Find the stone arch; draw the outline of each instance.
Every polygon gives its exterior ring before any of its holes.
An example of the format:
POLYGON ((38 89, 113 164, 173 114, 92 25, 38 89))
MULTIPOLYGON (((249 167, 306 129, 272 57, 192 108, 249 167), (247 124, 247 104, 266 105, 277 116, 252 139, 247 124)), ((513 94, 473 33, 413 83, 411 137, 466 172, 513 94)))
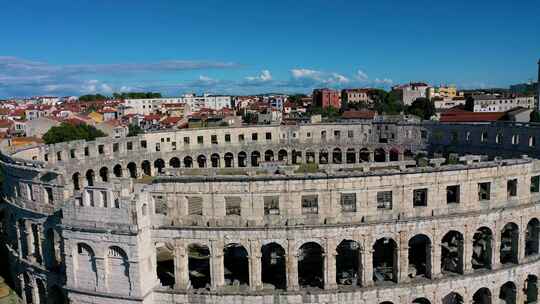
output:
POLYGON ((529 138, 528 143, 529 147, 535 147, 536 143, 536 140, 535 136, 529 136, 529 138))
POLYGON ((431 304, 431 303, 427 298, 421 297, 422 298, 417 298, 412 301, 412 304, 431 304))
POLYGON ((492 247, 493 235, 492 230, 484 226, 477 229, 473 236, 473 250, 471 258, 472 268, 476 270, 477 269, 491 269, 492 261, 492 247))
POLYGON ((473 300, 472 304, 490 304, 492 303, 492 299, 491 292, 488 288, 484 287, 476 291, 473 295, 472 301, 473 300))
POLYGON ((463 264, 464 238, 462 233, 454 230, 453 230, 446 233, 443 237, 441 241, 441 272, 444 274, 463 274, 463 264))
POLYGON ((264 154, 264 159, 267 163, 268 162, 274 161, 274 152, 271 150, 266 150, 264 154))
POLYGON ((97 285, 98 279, 98 275, 97 271, 95 255, 94 251, 88 244, 84 243, 77 243, 77 256, 76 260, 77 264, 75 271, 77 283, 77 287, 82 289, 89 290, 94 290, 97 285))
POLYGON ((165 165, 165 161, 163 159, 159 158, 154 161, 154 167, 157 171, 159 173, 164 173, 163 168, 164 170, 165 165))
POLYGON ((409 277, 414 278, 420 277, 421 278, 431 278, 431 241, 429 237, 424 234, 417 234, 409 240, 408 245, 409 277))
POLYGON ((181 162, 179 158, 177 157, 172 157, 169 161, 169 166, 172 168, 180 168, 181 164, 181 162))
POLYGON ((86 175, 85 173, 87 185, 91 187, 94 186, 95 176, 94 170, 90 169, 88 171, 87 169, 86 175))
POLYGON ((130 176, 130 178, 137 178, 137 167, 135 163, 133 162, 129 162, 127 166, 130 176))
POLYGON ((397 243, 391 238, 384 237, 379 239, 374 243, 373 248, 373 281, 377 283, 378 282, 390 281, 397 282, 398 258, 398 250, 397 243))
POLYGON ((78 172, 74 172, 72 176, 72 182, 74 190, 79 190, 81 189, 80 184, 80 173, 78 172))
POLYGON ((395 147, 391 149, 389 153, 389 161, 399 161, 399 157, 400 151, 395 147))
POLYGON ((528 222, 525 234, 525 256, 539 255, 540 227, 540 222, 537 218, 533 218, 528 222))
POLYGON ((442 298, 442 304, 464 304, 464 302, 463 298, 460 294, 455 292, 451 292, 442 298))
POLYGON ((503 142, 503 135, 501 133, 497 133, 495 137, 495 140, 496 144, 502 144, 503 142))
POLYGON ((321 149, 319 153, 319 164, 328 164, 329 160, 329 158, 328 151, 325 149, 321 149))
POLYGON ((62 262, 61 259, 61 240, 60 236, 57 231, 53 228, 46 229, 45 236, 44 250, 45 252, 45 262, 48 269, 55 269, 60 266, 62 262))
POLYGON ((197 157, 197 162, 198 168, 206 168, 207 166, 207 159, 205 155, 201 154, 197 157))
POLYGON ((487 131, 483 131, 481 134, 480 139, 481 143, 487 143, 488 139, 488 133, 487 131))
POLYGON ((383 148, 379 148, 374 150, 374 161, 377 162, 386 162, 386 152, 383 148))
POLYGON ((116 293, 123 293, 127 292, 128 294, 131 290, 130 273, 130 266, 129 262, 128 257, 124 250, 117 246, 112 246, 108 248, 107 259, 107 284, 109 291, 113 291, 116 293))
POLYGON ((183 163, 185 168, 192 168, 193 166, 193 160, 191 156, 186 156, 185 158, 184 156, 183 163))
POLYGON ((196 289, 209 288, 211 284, 210 259, 210 251, 208 246, 195 243, 187 246, 189 279, 192 287, 196 289))
POLYGON ((357 241, 349 240, 342 240, 336 249, 336 281, 338 285, 344 285, 361 286, 361 277, 363 268, 360 251, 360 246, 357 241))
POLYGON ((246 167, 247 165, 247 153, 243 151, 242 151, 237 154, 238 161, 238 167, 246 167))
POLYGON ((113 172, 114 176, 118 178, 121 177, 122 177, 123 173, 122 170, 122 166, 119 164, 118 164, 113 167, 113 172))
POLYGON ((332 152, 332 163, 337 164, 341 164, 342 162, 342 152, 340 148, 334 148, 332 152))
POLYGON ((286 260, 285 251, 281 245, 274 242, 266 244, 261 247, 261 274, 263 286, 266 284, 273 286, 273 288, 285 290, 287 284, 286 277, 286 260))
POLYGON ((311 163, 315 163, 316 161, 315 156, 315 152, 309 149, 305 151, 306 163, 310 164, 311 163))
POLYGON ((258 167, 260 162, 261 156, 261 155, 259 151, 253 151, 251 154, 251 166, 254 167, 258 167))
POLYGON ((108 182, 108 176, 109 174, 108 169, 107 167, 103 167, 99 170, 99 174, 101 178, 102 183, 103 182, 108 182))
POLYGON ((351 164, 353 164, 357 162, 356 159, 356 150, 353 148, 348 148, 346 152, 346 163, 351 164))
POLYGON ((288 154, 286 150, 282 149, 278 151, 278 161, 287 162, 288 154))
POLYGON ((298 251, 298 278, 300 287, 313 287, 324 288, 324 252, 322 246, 314 242, 308 242, 301 245, 298 251))
POLYGON ((245 247, 240 244, 236 243, 229 243, 224 247, 223 252, 223 261, 224 269, 225 285, 249 285, 249 265, 248 252, 245 247))
POLYGON ((224 158, 225 166, 226 168, 230 168, 234 167, 234 156, 231 152, 227 152, 226 154, 225 152, 224 158))
POLYGON ((147 176, 151 176, 152 174, 151 170, 151 166, 150 161, 146 160, 144 160, 141 164, 141 168, 143 173, 147 176))
POLYGON ((517 224, 510 222, 505 225, 501 230, 500 249, 500 260, 501 264, 518 264, 519 239, 519 228, 517 224))
POLYGON ((517 296, 517 290, 516 286, 513 282, 509 281, 504 284, 501 287, 499 291, 499 297, 498 297, 501 303, 508 304, 516 304, 517 296))
POLYGON ((216 153, 213 153, 210 157, 210 161, 212 169, 213 168, 219 168, 220 166, 220 155, 216 153))
POLYGON ((366 148, 361 148, 359 152, 359 158, 360 162, 369 162, 370 160, 370 151, 366 148))
POLYGON ((168 243, 157 243, 155 247, 156 253, 156 270, 157 276, 160 282, 161 286, 166 287, 172 288, 175 284, 175 276, 174 257, 174 253, 173 246, 168 243))
POLYGON ((535 275, 529 274, 526 279, 524 288, 525 298, 527 302, 525 303, 537 303, 538 301, 538 277, 535 275))

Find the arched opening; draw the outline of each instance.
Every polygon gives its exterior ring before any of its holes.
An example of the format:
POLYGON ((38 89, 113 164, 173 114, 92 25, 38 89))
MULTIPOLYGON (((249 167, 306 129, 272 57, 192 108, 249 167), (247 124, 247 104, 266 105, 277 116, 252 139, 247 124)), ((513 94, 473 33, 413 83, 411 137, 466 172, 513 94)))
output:
POLYGON ((129 270, 129 263, 127 255, 122 249, 116 246, 108 247, 107 264, 107 279, 109 290, 118 293, 124 293, 128 294, 131 289, 130 277, 129 270))
POLYGON ((23 274, 23 279, 24 285, 23 287, 24 291, 24 295, 26 299, 26 303, 29 304, 33 304, 35 299, 34 298, 34 292, 32 283, 30 275, 26 273, 23 274))
POLYGON ((297 150, 293 150, 292 153, 292 164, 298 164, 302 162, 302 152, 297 150))
POLYGON ((131 178, 137 178, 137 168, 135 163, 131 162, 127 165, 127 167, 131 178))
POLYGON ((324 149, 319 151, 319 164, 328 164, 329 159, 328 156, 328 151, 324 149))
POLYGON ((346 154, 346 163, 351 164, 356 163, 356 152, 354 148, 348 148, 346 154))
POLYGON ((287 151, 282 149, 278 151, 278 161, 287 162, 288 158, 288 154, 287 151))
POLYGON ((442 298, 442 304, 463 304, 464 302, 463 298, 460 294, 453 292, 449 293, 449 294, 442 298))
POLYGON ((253 151, 251 154, 251 166, 253 167, 257 167, 259 166, 260 158, 261 157, 260 152, 256 151, 253 151))
POLYGON ((500 303, 509 304, 516 304, 517 289, 515 284, 513 282, 509 281, 502 285, 500 289, 499 294, 500 303))
POLYGON ((36 281, 37 293, 38 303, 46 303, 47 297, 47 293, 46 288, 42 280, 38 278, 36 278, 35 281, 36 281))
POLYGON ((243 246, 239 244, 233 243, 234 244, 229 244, 224 247, 224 255, 223 259, 224 263, 224 269, 225 285, 232 285, 236 286, 249 284, 249 267, 248 252, 243 246))
POLYGON ((114 176, 118 178, 121 177, 122 177, 123 173, 122 175, 122 168, 120 164, 118 164, 113 167, 113 172, 114 176))
POLYGON ((238 153, 238 167, 246 167, 247 165, 247 153, 243 151, 242 151, 238 153))
POLYGON ((90 169, 86 173, 86 177, 87 185, 91 187, 94 186, 95 176, 95 175, 94 171, 90 169))
POLYGON ((373 250, 373 280, 375 283, 388 281, 393 282, 397 282, 397 244, 393 239, 389 238, 381 238, 374 243, 373 250))
POLYGON ((178 157, 174 157, 169 160, 169 166, 172 168, 180 168, 181 164, 180 159, 178 157))
POLYGON ((157 171, 157 172, 161 174, 164 173, 165 161, 162 159, 156 159, 154 162, 154 167, 157 171))
POLYGON ((354 241, 350 240, 344 240, 336 247, 336 281, 338 285, 345 285, 360 286, 361 282, 362 267, 360 251, 360 247, 358 243, 354 241))
POLYGON ((201 154, 197 158, 197 163, 199 168, 206 168, 206 156, 205 156, 201 154))
POLYGON ((192 168, 193 166, 193 161, 192 157, 188 156, 187 156, 185 157, 184 157, 183 161, 185 169, 186 168, 192 168))
POLYGON ((417 298, 411 302, 414 304, 431 304, 431 303, 428 299, 424 298, 417 298))
POLYGON ((473 296, 473 303, 471 304, 491 304, 491 293, 489 289, 487 288, 480 288, 473 296))
POLYGON ((219 168, 220 166, 220 155, 216 153, 215 153, 210 156, 211 165, 214 168, 219 168))
POLYGON ((385 162, 386 160, 386 153, 384 149, 380 148, 374 150, 374 161, 377 162, 385 162))
POLYGON ((306 163, 311 164, 311 163, 315 163, 316 162, 315 158, 315 154, 312 150, 308 150, 305 152, 306 158, 306 163))
POLYGON ((385 302, 381 302, 380 304, 393 304, 393 302, 387 301, 383 301, 385 302))
POLYGON ((146 176, 151 176, 151 165, 149 161, 147 160, 146 160, 142 162, 141 167, 141 168, 143 172, 146 176))
POLYGON ((196 244, 192 244, 187 247, 188 253, 188 259, 189 277, 192 287, 196 289, 209 288, 211 284, 210 261, 210 252, 208 246, 196 244))
POLYGON ((68 303, 68 302, 64 293, 61 288, 55 285, 56 286, 51 287, 48 292, 47 302, 44 303, 48 304, 64 304, 68 303))
POLYGON ((225 166, 226 168, 230 168, 234 166, 234 157, 232 153, 229 152, 224 155, 225 166))
POLYGON ((414 160, 415 158, 415 157, 414 153, 410 150, 406 149, 405 151, 404 149, 404 160, 414 160))
POLYGON ((528 275, 526 280, 525 283, 525 287, 524 289, 525 293, 526 303, 529 304, 537 303, 538 299, 538 280, 537 276, 533 275, 528 275))
POLYGON ((75 190, 80 190, 80 174, 81 173, 77 172, 72 175, 72 181, 74 189, 75 190))
POLYGON ((455 231, 451 231, 446 233, 441 242, 441 270, 444 275, 459 274, 463 274, 463 248, 464 242, 463 235, 459 232, 455 231))
POLYGON ((97 283, 97 272, 95 256, 94 252, 91 247, 86 244, 82 243, 77 243, 77 267, 76 271, 78 277, 86 279, 77 281, 77 287, 81 289, 94 290, 97 283))
POLYGON ((399 161, 399 152, 396 148, 392 148, 389 153, 389 157, 390 159, 388 160, 393 161, 399 161))
POLYGON ((274 161, 274 152, 271 150, 267 150, 266 152, 265 150, 264 159, 267 163, 268 162, 274 161))
POLYGON ((507 223, 501 231, 500 259, 501 264, 517 264, 518 262, 519 233, 519 227, 514 223, 507 223))
POLYGON ((45 234, 45 243, 43 249, 47 252, 45 255, 45 261, 47 268, 54 271, 60 266, 61 262, 61 240, 59 235, 53 228, 49 228, 45 234))
POLYGON ((538 219, 534 218, 528 222, 525 234, 525 256, 530 256, 539 254, 539 235, 540 223, 538 219))
POLYGON ((108 169, 107 167, 103 167, 99 170, 99 174, 101 178, 102 182, 108 182, 108 169))
POLYGON ((410 239, 408 243, 408 257, 409 263, 408 270, 408 274, 410 278, 431 278, 431 242, 429 238, 425 235, 419 234, 410 239))
POLYGON ((286 289, 286 266, 285 251, 282 246, 276 243, 271 243, 263 246, 261 250, 262 255, 261 258, 262 282, 265 289, 269 286, 275 289, 286 289))
POLYGON ((337 148, 335 148, 334 150, 333 148, 332 158, 332 162, 335 164, 341 164, 342 162, 342 154, 341 149, 337 148))
POLYGON ((309 242, 304 244, 299 248, 298 257, 298 278, 300 287, 313 287, 324 288, 324 263, 323 250, 321 246, 314 242, 309 242))
POLYGON ((364 148, 362 148, 359 153, 359 156, 360 162, 369 162, 370 158, 370 153, 368 149, 364 148))
POLYGON ((490 229, 486 227, 480 227, 475 233, 473 237, 473 249, 471 262, 472 264, 472 268, 476 270, 479 269, 491 269, 492 249, 492 233, 490 229))
POLYGON ((175 278, 174 255, 173 246, 170 244, 157 243, 156 246, 156 270, 157 276, 160 282, 161 286, 166 287, 173 288, 175 283, 175 278))

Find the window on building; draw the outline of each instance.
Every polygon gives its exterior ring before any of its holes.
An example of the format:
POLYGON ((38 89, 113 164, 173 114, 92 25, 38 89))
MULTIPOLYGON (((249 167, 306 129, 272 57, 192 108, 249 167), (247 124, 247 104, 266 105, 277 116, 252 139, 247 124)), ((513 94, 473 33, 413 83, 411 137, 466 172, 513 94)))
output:
POLYGON ((104 145, 98 145, 98 154, 104 154, 104 145))
POLYGON ((189 145, 190 143, 190 138, 188 137, 184 137, 183 141, 184 143, 184 145, 189 145))
POLYGON ((84 154, 85 156, 89 156, 89 147, 85 147, 84 150, 84 154))
POLYGON ((34 197, 33 189, 32 184, 26 184, 27 195, 27 199, 33 201, 34 201, 35 198, 34 197))
POLYGON ((130 151, 131 150, 133 149, 133 143, 131 142, 127 142, 126 145, 126 149, 130 151))
POLYGON ((377 208, 380 209, 386 209, 391 210, 392 208, 392 191, 379 191, 381 192, 377 192, 377 208))
POLYGON ((203 144, 203 136, 197 136, 197 143, 199 144, 203 144))
POLYGON ((280 214, 279 205, 279 196, 265 196, 264 199, 264 211, 265 215, 278 215, 280 214))
POLYGON ((413 192, 413 207, 423 207, 427 206, 428 194, 428 190, 427 188, 423 188, 421 189, 415 189, 413 192))
POLYGON ((322 131, 321 132, 321 140, 324 140, 322 141, 326 140, 327 134, 328 133, 324 130, 322 131))
POLYGON ((234 215, 240 216, 241 214, 241 197, 236 196, 234 197, 225 197, 225 201, 226 213, 227 216, 234 215))
POLYGON ((461 186, 457 185, 446 186, 446 198, 447 204, 459 204, 460 200, 460 187, 461 186))
MULTIPOLYGON (((426 139, 427 137, 427 131, 423 130, 421 130, 421 137, 422 139, 426 139)), ((369 130, 370 132, 371 134, 371 130, 369 130)))
POLYGON ((170 137, 167 137, 166 140, 166 142, 170 142, 171 138, 170 140, 170 137))
POLYGON ((44 161, 46 161, 47 163, 48 159, 48 154, 44 154, 44 161))
POLYGON ((318 214, 318 196, 316 195, 306 195, 302 196, 302 214, 318 214))
POLYGON ((157 196, 153 196, 154 204, 154 210, 155 214, 167 215, 167 206, 166 201, 163 196, 159 195, 155 195, 157 196))
POLYGON ((202 197, 187 197, 188 209, 188 214, 191 215, 198 215, 202 216, 203 214, 203 201, 202 197))
POLYGON ((516 179, 511 179, 507 181, 507 195, 509 198, 514 197, 518 196, 517 195, 518 180, 516 179))
POLYGON ((217 135, 211 135, 211 144, 218 144, 218 142, 217 135))
POLYGON ((529 147, 535 147, 536 143, 535 137, 533 136, 529 136, 529 147))
POLYGON ((71 149, 70 152, 70 158, 74 159, 75 157, 76 159, 76 153, 75 149, 71 149))
POLYGON ((53 190, 51 187, 45 187, 46 197, 47 197, 47 201, 49 204, 53 204, 54 203, 54 199, 53 190))
POLYGON ((107 191, 100 191, 101 197, 101 203, 103 207, 107 208, 108 206, 108 198, 107 191))
POLYGON ((540 192, 540 176, 533 176, 532 175, 531 180, 530 192, 535 193, 536 193, 540 192))
POLYGON ((58 153, 57 151, 57 160, 60 161, 62 160, 62 154, 60 150, 58 153))
POLYGON ((266 132, 265 136, 266 140, 271 140, 272 139, 272 135, 271 132, 266 132))
POLYGON ((341 135, 341 134, 340 130, 334 130, 334 138, 336 139, 340 139, 341 135))
POLYGON ((147 142, 146 140, 142 140, 141 142, 140 140, 140 146, 142 149, 146 149, 147 147, 147 142))
POLYGON ((307 132, 306 135, 307 138, 311 138, 311 132, 307 132))
POLYGON ((354 138, 354 131, 352 130, 348 130, 348 138, 354 138))
POLYGON ((163 138, 161 138, 161 142, 164 143, 165 141, 165 139, 163 138))
POLYGON ((518 145, 519 143, 519 135, 516 134, 512 136, 512 145, 518 145))
POLYGON ((342 212, 355 212, 357 211, 356 200, 356 193, 342 193, 341 196, 341 204, 342 212))
POLYGON ((156 143, 155 146, 155 151, 159 152, 160 150, 160 143, 156 143))
POLYGON ((225 142, 231 142, 231 135, 229 134, 225 134, 225 137, 224 135, 225 142))
POLYGON ((486 132, 482 132, 481 135, 481 143, 487 143, 488 139, 488 133, 486 132))
POLYGON ((117 143, 113 143, 113 152, 115 153, 119 151, 119 144, 117 143))
POLYGON ((252 141, 257 141, 258 139, 258 133, 252 133, 251 137, 252 141))
POLYGON ((489 182, 484 182, 482 183, 478 183, 478 197, 479 201, 483 201, 490 200, 490 191, 491 183, 489 182))
POLYGON ((245 140, 245 138, 244 134, 239 134, 238 137, 238 141, 240 142, 244 142, 245 140))

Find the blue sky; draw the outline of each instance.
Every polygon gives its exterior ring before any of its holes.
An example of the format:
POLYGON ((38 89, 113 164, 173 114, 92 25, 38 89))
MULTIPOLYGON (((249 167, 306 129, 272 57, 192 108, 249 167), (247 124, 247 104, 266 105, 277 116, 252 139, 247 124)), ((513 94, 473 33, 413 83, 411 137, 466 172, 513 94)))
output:
POLYGON ((243 94, 267 92, 308 92, 315 87, 345 87, 368 86, 384 87, 410 81, 425 81, 435 84, 454 84, 466 88, 504 86, 536 78, 536 63, 540 57, 540 0, 516 1, 474 1, 306 0, 282 1, 204 0, 190 1, 84 0, 34 1, 18 0, 3 2, 0 11, 0 97, 43 95, 78 95, 88 93, 152 90, 172 96, 187 92, 207 92, 229 94, 243 94))

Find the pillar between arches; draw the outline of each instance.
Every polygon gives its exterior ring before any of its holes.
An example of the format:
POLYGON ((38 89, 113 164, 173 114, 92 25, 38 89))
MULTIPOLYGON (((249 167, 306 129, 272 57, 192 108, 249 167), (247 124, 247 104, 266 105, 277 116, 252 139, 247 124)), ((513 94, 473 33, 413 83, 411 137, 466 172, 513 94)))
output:
POLYGON ((287 279, 287 290, 299 290, 298 273, 298 256, 294 248, 294 240, 289 240, 288 243, 287 258, 286 256, 287 269, 286 273, 287 279))

